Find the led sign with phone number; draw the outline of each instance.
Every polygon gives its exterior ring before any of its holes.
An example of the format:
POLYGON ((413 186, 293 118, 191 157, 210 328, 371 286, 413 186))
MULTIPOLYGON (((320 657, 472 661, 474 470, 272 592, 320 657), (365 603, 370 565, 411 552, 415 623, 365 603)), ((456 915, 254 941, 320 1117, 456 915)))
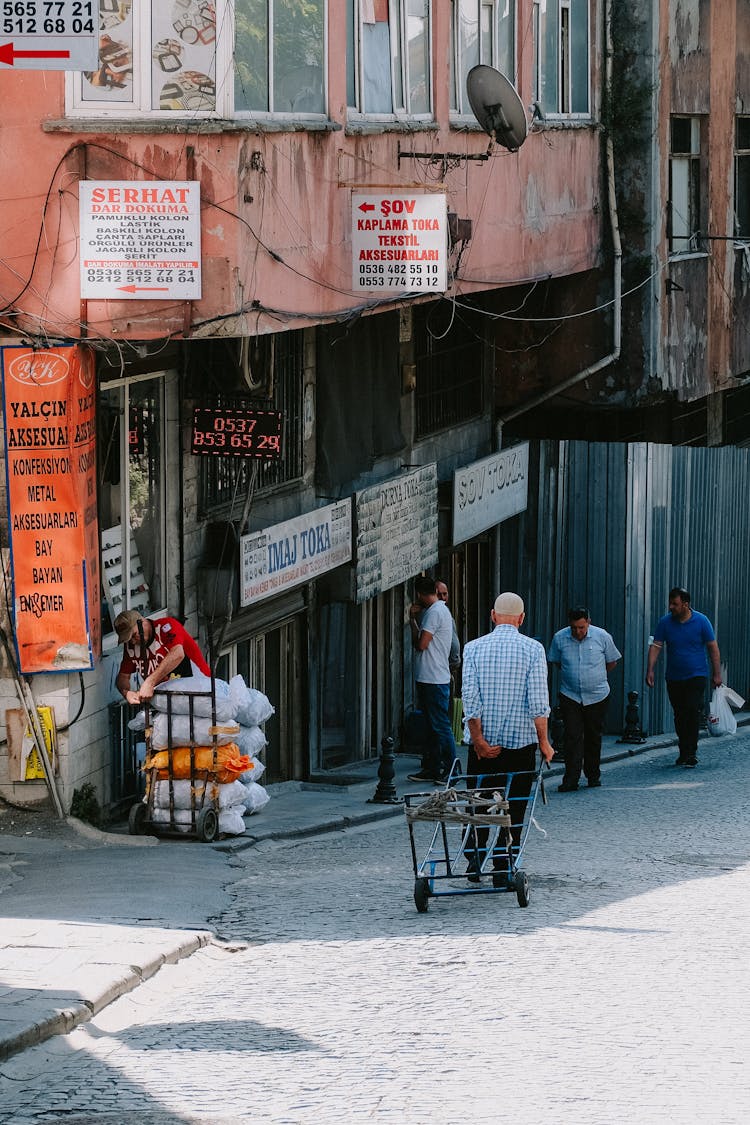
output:
POLYGON ((260 458, 277 459, 281 457, 281 439, 282 417, 281 412, 228 408, 214 408, 196 407, 194 411, 191 448, 192 454, 209 454, 225 456, 244 456, 260 458))

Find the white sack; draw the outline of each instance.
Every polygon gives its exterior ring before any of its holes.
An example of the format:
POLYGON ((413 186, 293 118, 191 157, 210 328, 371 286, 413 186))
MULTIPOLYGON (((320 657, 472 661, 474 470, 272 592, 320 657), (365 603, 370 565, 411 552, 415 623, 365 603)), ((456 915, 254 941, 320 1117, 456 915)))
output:
POLYGON ((240 775, 238 780, 246 784, 250 782, 258 782, 262 777, 266 768, 264 763, 257 758, 250 758, 253 768, 240 775))
MULTIPOLYGON (((243 807, 246 799, 246 787, 238 780, 228 783, 220 783, 210 782, 204 804, 210 804, 216 791, 220 810, 238 806, 243 807)), ((175 810, 185 810, 189 812, 191 808, 191 785, 195 792, 196 808, 200 808, 204 783, 200 780, 193 782, 187 779, 173 781, 174 804, 175 810)), ((154 787, 154 810, 169 810, 169 780, 156 780, 154 787)))
MULTIPOLYGON (((191 677, 177 678, 160 683, 155 690, 151 703, 159 711, 165 712, 168 708, 165 693, 177 692, 198 695, 193 701, 193 715, 210 718, 212 714, 210 693, 211 689, 211 678, 201 675, 196 675, 191 677)), ((217 722, 223 722, 236 718, 237 705, 234 699, 230 698, 229 684, 225 681, 216 678, 215 683, 216 713, 217 722)), ((172 700, 172 714, 189 714, 190 699, 179 695, 172 700)))
POLYGON ((270 796, 264 787, 253 781, 243 785, 246 791, 245 808, 248 815, 259 811, 270 801, 270 796))
MULTIPOLYGON (((243 834, 245 830, 245 825, 240 805, 219 811, 218 824, 218 833, 237 835, 243 834)), ((181 810, 175 809, 173 821, 179 831, 187 832, 192 830, 191 814, 190 810, 181 810)), ((153 819, 154 823, 170 824, 170 814, 168 809, 153 809, 153 819)))
POLYGON ((254 758, 265 749, 267 742, 264 732, 257 726, 240 726, 237 736, 233 739, 240 749, 240 753, 252 758, 254 758))
MULTIPOLYGON (((193 716, 193 731, 191 739, 191 722, 189 714, 174 714, 170 716, 163 712, 156 712, 153 717, 152 738, 152 750, 166 749, 169 744, 169 721, 171 717, 171 743, 173 747, 189 746, 191 741, 196 745, 209 747, 212 743, 212 722, 210 718, 193 716)), ((216 734, 217 744, 224 745, 230 742, 236 742, 241 729, 236 720, 228 720, 222 723, 217 720, 216 734)))
POLYGON ((260 725, 274 714, 274 709, 267 697, 261 692, 247 686, 241 675, 235 675, 229 683, 230 696, 235 705, 234 717, 244 726, 251 727, 260 725))

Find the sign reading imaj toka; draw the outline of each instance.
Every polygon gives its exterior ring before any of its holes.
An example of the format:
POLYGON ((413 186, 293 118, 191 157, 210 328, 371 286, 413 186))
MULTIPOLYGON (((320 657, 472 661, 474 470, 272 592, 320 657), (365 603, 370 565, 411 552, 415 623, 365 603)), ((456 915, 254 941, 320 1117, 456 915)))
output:
POLYGON ((19 666, 21 673, 66 672, 92 668, 101 651, 101 604, 96 477, 96 390, 93 353, 78 346, 35 349, 8 346, 1 349, 9 537, 13 591, 13 616, 19 666))
POLYGON ((79 186, 81 297, 87 299, 192 300, 201 298, 200 183, 190 181, 80 181, 79 186))
POLYGON ((361 602, 404 582, 438 561, 438 515, 437 466, 434 462, 358 492, 355 497, 356 531, 356 600, 361 602))
POLYGON ((98 62, 100 9, 99 0, 15 0, 10 2, 3 0, 0 30, 0 68, 51 70, 81 70, 96 71, 98 62))
POLYGON ((525 510, 527 506, 529 449, 528 442, 499 452, 456 471, 454 475, 453 492, 453 545, 459 544, 525 510))
POLYGON ((265 529, 241 537, 241 605, 246 606, 308 581, 350 560, 352 555, 351 497, 265 529))
POLYGON ((398 194, 352 194, 352 287, 354 292, 394 290, 402 292, 444 292, 447 286, 447 204, 445 195, 404 191, 398 194))

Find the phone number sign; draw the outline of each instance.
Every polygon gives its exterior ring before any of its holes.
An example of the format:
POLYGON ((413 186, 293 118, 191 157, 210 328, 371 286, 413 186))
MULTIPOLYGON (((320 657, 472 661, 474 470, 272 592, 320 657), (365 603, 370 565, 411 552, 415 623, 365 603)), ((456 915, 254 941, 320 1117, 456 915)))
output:
POLYGON ((195 407, 194 414, 191 447, 192 454, 209 454, 227 456, 247 456, 259 458, 279 459, 282 453, 281 442, 282 412, 243 409, 195 407))
POLYGON ((85 299, 196 300, 201 297, 200 183, 192 181, 81 181, 79 185, 81 297, 85 299))
POLYGON ((4 0, 0 0, 0 68, 51 70, 96 70, 98 56, 99 0, 4 0))
POLYGON ((352 287, 354 291, 445 292, 447 285, 447 204, 445 195, 412 193, 393 195, 352 193, 352 287))

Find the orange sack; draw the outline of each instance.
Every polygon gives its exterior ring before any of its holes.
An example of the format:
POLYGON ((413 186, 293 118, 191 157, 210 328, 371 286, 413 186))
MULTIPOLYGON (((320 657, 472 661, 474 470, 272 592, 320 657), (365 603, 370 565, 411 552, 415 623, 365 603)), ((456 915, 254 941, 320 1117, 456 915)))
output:
MULTIPOLYGON (((241 754, 238 744, 231 742, 217 747, 214 755, 214 748, 210 746, 193 747, 193 772, 214 771, 219 784, 235 781, 239 775, 254 768, 250 757, 241 754)), ((172 751, 172 779, 191 779, 191 747, 174 747, 172 751)), ((163 750, 149 756, 144 763, 144 770, 156 769, 158 779, 163 780, 169 778, 169 751, 163 750)))

